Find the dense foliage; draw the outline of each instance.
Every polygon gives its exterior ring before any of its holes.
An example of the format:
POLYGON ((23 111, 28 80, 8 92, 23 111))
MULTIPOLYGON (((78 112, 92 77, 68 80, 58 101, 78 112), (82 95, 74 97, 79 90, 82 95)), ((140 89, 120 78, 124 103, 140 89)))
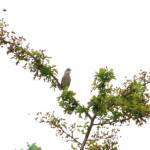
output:
MULTIPOLYGON (((92 91, 97 91, 97 94, 92 97, 88 102, 86 107, 81 105, 79 101, 75 97, 76 93, 72 91, 68 91, 67 89, 63 90, 61 95, 58 97, 58 101, 59 105, 64 109, 64 113, 72 115, 74 113, 85 123, 74 123, 70 125, 64 118, 58 117, 54 113, 47 112, 46 114, 42 114, 42 112, 38 112, 36 120, 42 123, 46 123, 52 128, 56 129, 57 135, 65 138, 67 142, 72 142, 71 149, 77 149, 84 150, 82 149, 95 150, 118 150, 117 133, 120 130, 116 127, 124 124, 129 125, 130 121, 134 121, 139 126, 143 125, 147 120, 150 115, 149 97, 147 86, 150 82, 150 77, 148 73, 142 70, 138 76, 134 76, 133 79, 128 79, 124 82, 122 87, 114 87, 111 83, 112 80, 116 79, 113 70, 107 68, 100 68, 98 72, 96 72, 92 86, 92 91)), ((0 44, 1 48, 7 48, 7 54, 12 54, 12 59, 16 59, 16 65, 20 64, 20 60, 26 62, 23 66, 24 69, 29 68, 33 74, 35 78, 43 79, 51 84, 51 88, 55 88, 62 89, 57 76, 58 72, 55 65, 51 65, 51 57, 46 56, 44 50, 36 50, 30 49, 29 44, 24 46, 25 41, 25 37, 17 37, 14 32, 8 32, 6 29, 7 25, 2 18, 0 21, 0 44)))

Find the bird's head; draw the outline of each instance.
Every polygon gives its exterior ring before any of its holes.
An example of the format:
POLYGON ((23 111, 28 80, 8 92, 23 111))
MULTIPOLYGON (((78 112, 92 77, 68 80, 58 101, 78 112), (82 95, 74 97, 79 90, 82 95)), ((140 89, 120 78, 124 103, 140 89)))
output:
POLYGON ((65 72, 65 74, 70 74, 71 70, 70 68, 67 68, 65 72))

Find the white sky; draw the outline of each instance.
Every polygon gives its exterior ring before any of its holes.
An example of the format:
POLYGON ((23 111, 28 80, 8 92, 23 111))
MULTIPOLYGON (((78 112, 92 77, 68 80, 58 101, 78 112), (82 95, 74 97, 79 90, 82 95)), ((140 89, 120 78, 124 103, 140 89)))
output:
MULTIPOLYGON (((9 25, 9 29, 15 31, 17 35, 23 36, 31 43, 30 47, 34 49, 46 49, 47 55, 52 56, 52 63, 57 65, 59 73, 59 80, 68 66, 73 70, 71 74, 72 80, 70 89, 77 93, 77 99, 80 100, 80 103, 86 105, 92 95, 90 92, 94 74, 101 67, 107 66, 114 69, 115 74, 118 80, 114 84, 122 84, 125 76, 131 77, 142 69, 146 71, 150 71, 149 59, 150 43, 150 0, 107 0, 103 1, 97 0, 54 0, 31 0, 0 0, 0 18, 4 17, 6 21, 9 25), (7 9, 6 13, 2 13, 2 9, 7 9)), ((44 124, 40 124, 34 121, 35 115, 38 111, 55 111, 61 118, 62 112, 58 105, 57 98, 60 93, 58 90, 54 91, 50 89, 48 84, 38 80, 33 81, 32 73, 23 69, 21 65, 15 66, 15 61, 10 59, 10 56, 6 56, 6 49, 0 49, 0 56, 0 104, 0 149, 7 150, 12 150, 26 147, 26 142, 32 143, 36 142, 43 150, 60 149, 70 150, 70 143, 60 140, 55 135, 55 131, 44 124)), ((149 139, 150 131, 149 122, 140 128, 134 125, 127 127, 122 127, 121 133, 120 146, 120 150, 142 150, 140 149, 149 150, 149 139)), ((73 120, 72 116, 68 116, 69 119, 73 120)))

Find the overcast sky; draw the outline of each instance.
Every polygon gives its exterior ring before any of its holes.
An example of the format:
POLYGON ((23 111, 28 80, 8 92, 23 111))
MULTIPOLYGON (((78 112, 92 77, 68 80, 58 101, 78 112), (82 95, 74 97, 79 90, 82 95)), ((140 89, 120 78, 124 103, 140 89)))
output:
MULTIPOLYGON (((76 97, 82 104, 86 105, 89 100, 92 96, 91 90, 91 86, 95 72, 101 67, 113 68, 117 79, 113 84, 120 85, 125 81, 125 76, 131 79, 134 74, 138 74, 141 70, 150 71, 149 55, 150 47, 150 0, 104 0, 106 1, 98 0, 41 0, 1 0, 0 5, 0 18, 4 17, 6 22, 10 25, 8 29, 15 31, 18 36, 24 36, 30 44, 30 48, 37 50, 42 49, 46 49, 46 54, 52 57, 51 64, 56 64, 59 72, 58 78, 61 79, 65 69, 69 67, 72 69, 71 76, 72 79, 70 89, 77 93, 76 97), (2 9, 7 9, 6 13, 2 12, 2 9)), ((70 144, 55 136, 55 131, 44 124, 40 124, 34 120, 35 114, 39 111, 45 112, 54 110, 61 118, 62 110, 58 105, 57 98, 61 93, 57 90, 50 89, 48 84, 38 80, 33 80, 33 75, 28 70, 24 70, 21 65, 16 66, 14 61, 6 53, 6 49, 0 49, 0 98, 0 149, 7 150, 21 149, 26 147, 26 142, 32 143, 36 142, 43 150, 60 149, 70 150, 70 144)), ((145 125, 138 127, 133 124, 130 126, 121 128, 120 150, 134 150, 149 149, 149 139, 150 131, 149 122, 145 125)), ((73 119, 72 116, 67 116, 68 119, 73 119)))

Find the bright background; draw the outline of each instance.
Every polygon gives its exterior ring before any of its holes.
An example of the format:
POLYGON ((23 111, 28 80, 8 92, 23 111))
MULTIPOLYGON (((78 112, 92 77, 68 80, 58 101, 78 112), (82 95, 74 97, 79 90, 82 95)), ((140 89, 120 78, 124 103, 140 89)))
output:
MULTIPOLYGON (((134 74, 138 74, 141 70, 150 71, 149 57, 150 45, 150 1, 148 0, 97 0, 40 0, 1 0, 0 5, 0 18, 4 17, 9 26, 10 31, 15 31, 17 35, 25 37, 30 44, 30 47, 34 49, 46 49, 46 54, 53 57, 52 64, 56 64, 59 72, 58 78, 61 79, 66 68, 70 67, 72 71, 71 75, 72 79, 70 89, 77 93, 77 99, 80 100, 80 103, 86 105, 89 100, 92 96, 90 92, 94 74, 101 67, 113 68, 117 79, 114 83, 120 86, 125 80, 125 76, 131 79, 134 74), (5 14, 2 9, 8 9, 5 14)), ((11 56, 6 56, 6 49, 0 49, 0 149, 7 150, 21 149, 26 147, 26 141, 30 144, 34 142, 44 150, 57 149, 61 149, 70 150, 70 144, 55 136, 55 131, 45 124, 40 124, 34 120, 35 114, 39 111, 45 112, 54 110, 61 117, 63 113, 57 102, 57 98, 60 94, 59 90, 54 91, 50 89, 48 84, 38 80, 33 80, 33 75, 28 70, 24 70, 21 66, 16 66, 15 61, 10 59, 11 56)), ((149 150, 149 139, 150 131, 149 122, 141 127, 135 126, 133 122, 131 126, 121 128, 121 133, 122 137, 119 141, 120 146, 120 150, 149 150)), ((72 116, 67 116, 68 119, 73 120, 72 116)))

